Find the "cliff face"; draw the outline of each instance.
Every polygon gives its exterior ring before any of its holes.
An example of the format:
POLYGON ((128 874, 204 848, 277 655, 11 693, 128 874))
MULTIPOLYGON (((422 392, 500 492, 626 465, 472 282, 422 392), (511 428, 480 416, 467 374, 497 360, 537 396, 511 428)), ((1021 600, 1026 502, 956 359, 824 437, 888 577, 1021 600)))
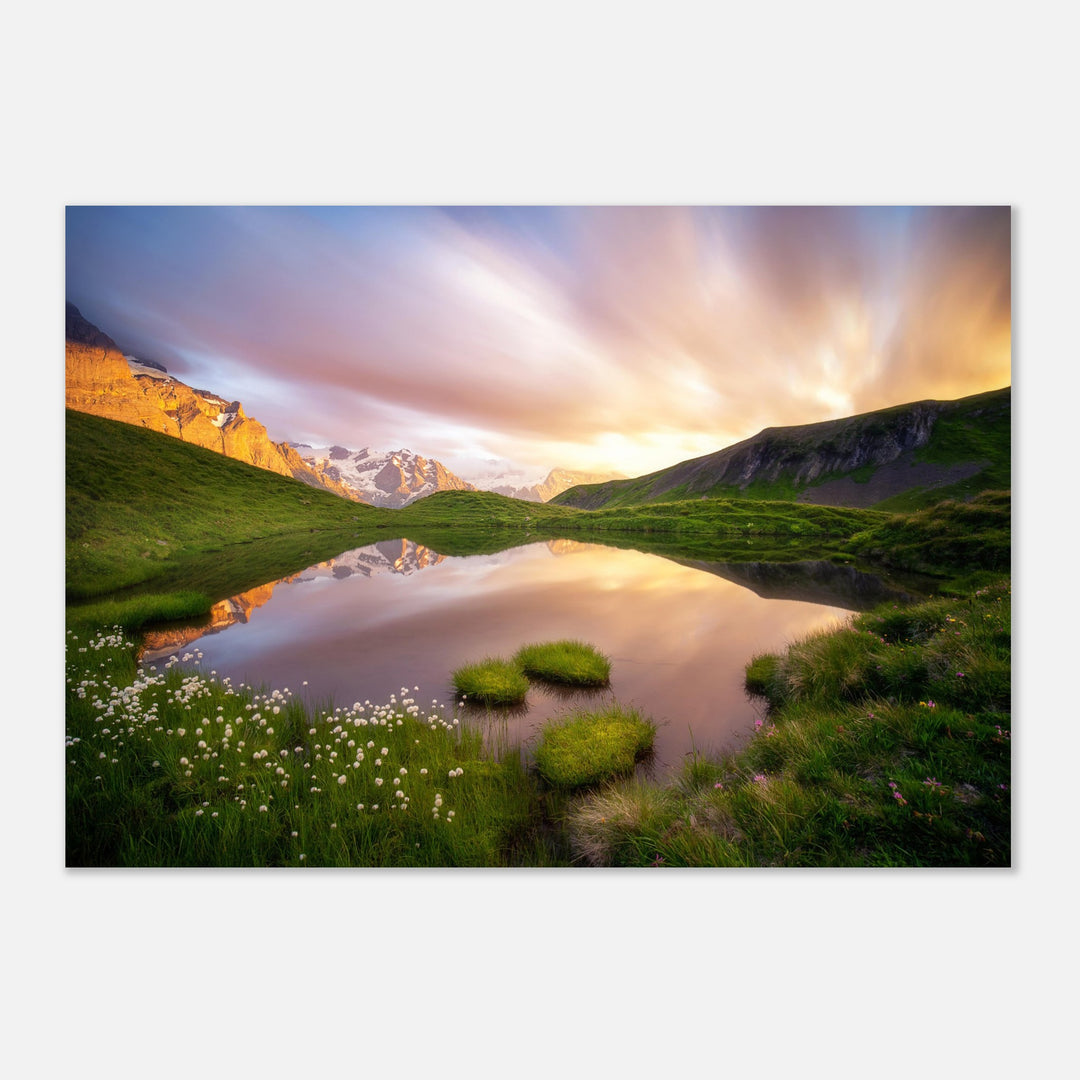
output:
POLYGON ((303 460, 286 444, 271 441, 263 424, 245 414, 239 401, 229 402, 211 392, 196 390, 171 376, 160 365, 145 363, 123 355, 112 339, 82 317, 77 308, 69 302, 66 313, 66 406, 76 410, 152 429, 270 471, 355 499, 355 493, 319 468, 303 460))
POLYGON ((770 482, 789 481, 798 486, 812 483, 830 474, 850 472, 868 466, 880 466, 893 461, 905 452, 922 447, 927 443, 942 407, 938 402, 920 402, 895 415, 876 414, 873 423, 857 417, 817 424, 764 430, 751 439, 703 458, 681 464, 668 471, 663 486, 665 490, 687 483, 692 496, 699 489, 721 484, 743 487, 754 481, 770 482))
POLYGON ((618 481, 573 488, 555 499, 558 504, 588 509, 676 498, 736 495, 750 485, 783 484, 794 490, 796 500, 832 505, 867 507, 916 487, 932 489, 977 476, 988 465, 973 439, 970 458, 943 463, 918 462, 916 452, 929 445, 940 420, 960 418, 974 430, 1010 423, 1011 393, 1008 388, 955 401, 923 401, 842 419, 807 425, 765 429, 754 436, 727 448, 630 481, 618 481))

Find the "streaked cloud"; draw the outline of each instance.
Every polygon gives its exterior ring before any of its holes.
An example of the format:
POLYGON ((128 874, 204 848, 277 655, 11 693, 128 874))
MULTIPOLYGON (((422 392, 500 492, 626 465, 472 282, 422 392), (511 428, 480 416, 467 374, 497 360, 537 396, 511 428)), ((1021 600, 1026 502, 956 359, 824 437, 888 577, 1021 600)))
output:
POLYGON ((1010 213, 1008 208, 404 208, 117 207, 68 209, 67 296, 129 352, 162 362, 185 381, 241 400, 279 438, 384 448, 407 446, 462 470, 496 458, 541 472, 555 465, 643 472, 727 445, 770 425, 806 423, 928 397, 955 397, 1010 383, 1010 213))

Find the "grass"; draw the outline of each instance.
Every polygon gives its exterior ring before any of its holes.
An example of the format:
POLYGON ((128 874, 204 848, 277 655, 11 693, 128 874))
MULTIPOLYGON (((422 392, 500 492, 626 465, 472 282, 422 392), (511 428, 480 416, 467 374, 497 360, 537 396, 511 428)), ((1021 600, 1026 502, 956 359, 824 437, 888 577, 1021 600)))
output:
POLYGON ((652 744, 654 724, 626 706, 580 712, 543 727, 532 771, 515 752, 496 760, 484 750, 483 734, 439 709, 422 709, 406 692, 386 705, 343 708, 297 700, 290 691, 237 686, 200 671, 197 650, 156 667, 136 663, 137 641, 119 629, 67 633, 66 748, 69 866, 484 866, 585 864, 632 866, 1009 866, 1011 857, 1011 593, 1005 578, 966 596, 941 596, 909 607, 890 604, 749 661, 747 688, 764 697, 770 710, 743 751, 717 759, 694 753, 671 780, 660 785, 630 775, 652 744))
POLYGON ((563 640, 549 643, 537 643, 524 646, 517 652, 514 659, 519 668, 530 678, 564 686, 596 688, 606 686, 610 681, 611 661, 589 644, 574 640, 563 640))
POLYGON ((946 500, 933 507, 906 514, 896 514, 851 539, 848 549, 855 555, 882 565, 915 572, 940 575, 949 568, 962 568, 969 583, 974 587, 1003 573, 1009 573, 1011 566, 1011 493, 1007 491, 986 491, 966 503, 946 500))
POLYGON ((481 661, 461 666, 452 673, 452 682, 456 692, 468 703, 476 703, 495 706, 511 706, 523 703, 528 693, 529 681, 515 662, 493 657, 489 657, 481 661))
MULTIPOLYGON (((69 412, 67 467, 67 857, 71 866, 564 865, 571 861, 647 866, 960 866, 1009 864, 1011 643, 1010 620, 1011 503, 1006 491, 904 514, 728 499, 692 500, 597 512, 525 503, 486 493, 445 491, 397 511, 368 508, 144 429, 69 412), (197 671, 197 655, 159 671, 138 666, 133 630, 156 620, 198 614, 216 600, 386 536, 422 535, 434 550, 489 550, 560 536, 695 557, 771 559, 805 552, 931 574, 956 593, 910 607, 892 605, 748 662, 746 687, 769 702, 769 717, 745 751, 724 760, 695 757, 672 783, 662 786, 626 778, 653 740, 651 722, 628 709, 578 714, 543 729, 534 775, 514 753, 498 761, 484 753, 482 735, 403 698, 367 712, 297 702, 290 694, 231 686, 197 671)), ((529 684, 518 663, 500 662, 503 677, 511 668, 521 701, 529 684)))
POLYGON ((547 783, 558 789, 573 789, 605 782, 633 771, 635 764, 652 750, 656 728, 655 723, 634 709, 616 703, 602 710, 576 712, 566 719, 548 722, 542 730, 535 756, 536 770, 547 783))
POLYGON ((189 571, 221 560, 222 556, 258 542, 291 537, 294 549, 311 548, 322 534, 333 534, 335 546, 372 519, 373 509, 147 429, 70 411, 66 415, 66 578, 68 602, 84 602, 142 584, 159 593, 162 580, 171 580, 176 588, 193 588, 189 571))
POLYGON ((288 690, 262 691, 200 673, 198 652, 156 667, 136 664, 134 640, 116 628, 90 635, 67 634, 67 865, 72 866, 492 866, 551 862, 556 856, 538 828, 536 785, 514 754, 497 763, 484 752, 481 734, 467 730, 440 709, 421 709, 405 692, 387 705, 341 709, 298 701, 288 690))
POLYGON ((566 813, 567 838, 575 859, 595 865, 680 866, 1009 866, 1011 857, 1010 586, 1003 579, 966 597, 941 598, 907 608, 892 605, 791 644, 783 654, 757 656, 747 665, 747 687, 766 698, 771 709, 746 749, 720 761, 693 756, 675 781, 660 790, 633 780, 581 798, 566 813))

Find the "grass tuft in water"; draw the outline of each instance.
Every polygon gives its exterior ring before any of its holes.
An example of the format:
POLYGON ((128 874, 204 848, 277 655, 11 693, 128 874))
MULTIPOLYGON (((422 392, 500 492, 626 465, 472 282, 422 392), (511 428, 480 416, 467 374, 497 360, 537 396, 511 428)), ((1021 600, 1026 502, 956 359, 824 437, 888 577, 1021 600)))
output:
POLYGON ((602 710, 577 712, 566 719, 548 722, 542 730, 535 758, 537 772, 554 788, 573 789, 602 783, 631 773, 636 763, 652 750, 657 724, 633 708, 615 703, 602 710))
POLYGON ((562 640, 548 643, 539 643, 523 646, 514 657, 516 663, 528 677, 559 685, 579 687, 604 687, 610 682, 611 661, 589 644, 574 640, 562 640))
POLYGON ((525 700, 529 687, 528 680, 515 663, 500 658, 490 657, 476 663, 463 665, 452 672, 452 680, 455 691, 469 702, 500 706, 519 705, 525 700))

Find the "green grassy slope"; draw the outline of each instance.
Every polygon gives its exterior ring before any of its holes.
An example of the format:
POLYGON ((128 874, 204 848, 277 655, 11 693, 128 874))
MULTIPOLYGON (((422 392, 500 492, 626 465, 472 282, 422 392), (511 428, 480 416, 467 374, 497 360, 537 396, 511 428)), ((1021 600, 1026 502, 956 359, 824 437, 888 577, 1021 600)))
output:
POLYGON ((917 402, 834 421, 793 427, 768 429, 734 446, 633 479, 578 486, 556 496, 553 504, 592 510, 622 508, 653 502, 697 498, 732 498, 762 500, 794 500, 831 505, 874 506, 889 510, 913 510, 947 499, 969 498, 980 491, 1011 488, 1011 388, 1007 388, 948 402, 917 402), (913 446, 913 431, 929 418, 932 425, 927 443, 913 446), (867 462, 867 456, 887 457, 882 448, 909 446, 894 461, 867 462), (731 477, 750 473, 751 481, 734 483, 731 477))
POLYGON ((68 599, 85 599, 163 576, 168 570, 195 559, 219 555, 232 546, 268 539, 307 538, 319 533, 341 533, 371 522, 377 511, 298 482, 136 426, 70 411, 66 420, 66 562, 68 599))
POLYGON ((909 515, 790 502, 721 498, 682 500, 595 511, 519 501, 491 493, 442 491, 399 510, 368 507, 145 429, 73 412, 67 420, 66 574, 68 607, 119 596, 129 606, 120 620, 130 627, 156 610, 178 615, 206 609, 210 603, 378 539, 406 537, 447 555, 467 555, 564 537, 676 557, 734 561, 863 560, 936 575, 1009 567, 1010 548, 1008 494, 950 511, 909 515))

